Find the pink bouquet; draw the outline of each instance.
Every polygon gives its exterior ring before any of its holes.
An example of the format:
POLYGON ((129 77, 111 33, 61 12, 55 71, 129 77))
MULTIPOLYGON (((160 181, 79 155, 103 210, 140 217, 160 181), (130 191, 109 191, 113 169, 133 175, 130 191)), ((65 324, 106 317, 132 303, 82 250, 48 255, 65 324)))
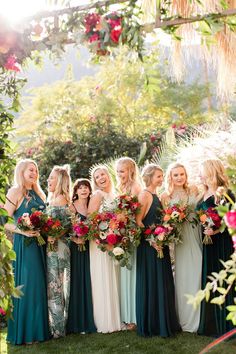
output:
POLYGON ((153 225, 148 228, 145 229, 144 233, 146 241, 148 241, 149 242, 151 246, 155 245, 157 250, 157 256, 160 258, 164 258, 163 249, 164 246, 174 242, 178 242, 178 240, 174 231, 173 227, 167 224, 163 224, 165 225, 153 225))

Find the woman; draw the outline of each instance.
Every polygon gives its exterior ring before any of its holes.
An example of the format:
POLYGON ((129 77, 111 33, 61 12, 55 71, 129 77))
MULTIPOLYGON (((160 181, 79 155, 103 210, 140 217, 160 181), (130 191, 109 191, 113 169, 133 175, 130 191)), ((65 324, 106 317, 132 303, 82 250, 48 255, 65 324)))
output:
MULTIPOLYGON (((70 295, 69 310, 67 328, 67 333, 89 333, 96 332, 93 315, 92 294, 91 285, 89 251, 89 244, 87 241, 85 246, 86 248, 83 252, 78 249, 82 241, 77 237, 72 237, 70 246, 71 254, 71 280, 70 295)), ((74 183, 71 210, 81 221, 85 220, 87 216, 87 210, 92 190, 89 180, 80 178, 74 183)))
MULTIPOLYGON (((176 305, 179 321, 183 331, 192 332, 192 333, 197 332, 200 318, 200 307, 196 311, 191 305, 187 305, 187 301, 186 294, 196 294, 201 287, 202 255, 202 245, 200 227, 186 220, 181 226, 181 235, 182 243, 175 246, 175 283, 176 305)), ((197 202, 198 190, 196 186, 189 186, 188 183, 187 173, 185 167, 179 163, 173 163, 168 168, 166 175, 166 192, 161 196, 162 204, 166 207, 176 205, 184 205, 193 211, 189 216, 192 220, 195 217, 194 212, 197 202)))
MULTIPOLYGON (((131 261, 132 268, 133 269, 129 270, 125 267, 121 267, 120 275, 121 277, 121 321, 127 325, 127 329, 135 329, 136 319, 135 292, 136 288, 136 255, 137 251, 134 248, 131 261)), ((141 186, 138 179, 138 169, 136 164, 134 160, 128 157, 122 157, 116 161, 116 174, 118 183, 117 187, 120 193, 125 194, 129 194, 132 196, 138 195, 141 190, 141 186)))
MULTIPOLYGON (((208 231, 208 235, 211 235, 212 240, 212 244, 203 245, 202 279, 202 287, 204 288, 208 280, 208 276, 213 272, 219 272, 222 268, 221 260, 225 261, 228 260, 233 252, 233 245, 231 237, 226 229, 222 234, 217 230, 212 231, 208 231)), ((210 159, 203 162, 200 167, 200 178, 204 186, 204 192, 202 197, 198 204, 197 209, 200 210, 205 210, 216 207, 219 202, 219 199, 216 194, 218 187, 224 187, 227 191, 229 183, 224 167, 220 160, 214 159, 210 159)), ((200 324, 199 325, 198 334, 210 336, 220 336, 233 328, 232 321, 226 321, 227 311, 226 306, 234 304, 235 291, 232 290, 227 296, 224 304, 220 307, 209 302, 203 302, 201 306, 200 324)), ((233 200, 235 198, 229 190, 228 193, 233 200)))
MULTIPOLYGON (((137 254, 136 308, 137 324, 137 331, 139 335, 146 336, 158 335, 162 337, 167 337, 172 335, 180 329, 176 314, 175 306, 174 285, 168 245, 163 248, 164 258, 157 258, 157 247, 155 244, 151 245, 145 240, 145 236, 143 235, 140 246, 138 247, 137 254)), ((160 224, 162 212, 161 214, 162 205, 156 193, 156 189, 162 185, 163 179, 163 171, 157 164, 150 164, 145 166, 142 172, 143 181, 146 187, 139 195, 139 200, 141 204, 141 211, 137 216, 137 224, 141 227, 147 228, 155 224, 160 224)))
MULTIPOLYGON (((49 319, 50 329, 54 338, 65 336, 65 330, 67 321, 70 291, 70 251, 66 233, 57 239, 48 236, 48 242, 52 245, 54 249, 47 248, 47 259, 48 281, 48 297, 49 319)), ((70 192, 71 179, 68 166, 54 166, 48 178, 49 206, 47 210, 48 214, 54 218, 65 221, 69 219, 68 207, 71 201, 70 192)))
POLYGON ((37 341, 44 341, 50 338, 48 319, 47 296, 45 248, 38 245, 36 238, 39 234, 37 231, 22 231, 17 228, 17 220, 25 213, 31 214, 32 209, 41 210, 43 211, 45 207, 45 196, 39 184, 39 174, 37 164, 32 160, 26 159, 18 162, 15 169, 14 182, 14 186, 7 192, 5 207, 9 215, 14 217, 15 224, 6 224, 5 228, 14 234, 14 250, 16 254, 16 259, 13 263, 15 286, 23 285, 22 290, 23 294, 21 298, 13 298, 13 319, 9 319, 7 340, 12 344, 18 345, 21 344, 31 344, 37 341), (27 243, 29 237, 32 241, 27 243))
MULTIPOLYGON (((90 265, 92 289, 94 318, 96 327, 98 332, 106 333, 110 332, 119 331, 121 328, 119 299, 119 284, 120 280, 119 275, 119 267, 112 259, 107 252, 103 252, 97 248, 96 244, 93 240, 90 244, 90 265)), ((114 198, 113 188, 110 175, 107 168, 102 165, 97 165, 92 171, 91 175, 93 188, 95 191, 90 200, 88 210, 88 214, 99 211, 100 213, 102 211, 104 206, 108 207, 111 205, 114 198)))

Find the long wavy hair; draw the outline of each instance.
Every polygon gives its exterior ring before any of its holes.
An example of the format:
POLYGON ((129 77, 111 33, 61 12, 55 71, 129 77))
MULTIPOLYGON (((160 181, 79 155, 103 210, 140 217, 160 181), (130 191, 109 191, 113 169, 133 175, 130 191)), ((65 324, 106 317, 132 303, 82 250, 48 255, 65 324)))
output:
POLYGON ((25 183, 24 173, 27 168, 28 168, 29 164, 34 164, 35 167, 37 172, 37 176, 36 183, 32 185, 33 190, 37 193, 44 202, 46 200, 46 196, 41 187, 39 183, 39 172, 37 163, 33 160, 29 159, 21 159, 17 164, 15 168, 14 175, 14 186, 20 188, 24 197, 27 197, 27 191, 25 183))
POLYGON ((153 163, 147 165, 143 168, 142 173, 141 175, 144 183, 147 188, 151 183, 152 178, 156 170, 163 172, 162 168, 158 165, 153 163))
POLYGON ((178 162, 176 162, 171 164, 170 164, 167 169, 165 179, 165 186, 166 192, 170 195, 173 193, 174 189, 174 185, 172 177, 172 173, 174 169, 178 168, 182 168, 185 172, 186 181, 185 182, 183 186, 183 189, 187 192, 185 193, 189 194, 188 175, 186 169, 184 165, 178 162))
POLYGON ((52 172, 56 172, 57 177, 57 181, 56 185, 55 190, 54 192, 49 193, 48 199, 50 202, 60 195, 63 195, 66 200, 68 205, 70 205, 71 201, 71 182, 70 171, 70 167, 69 165, 65 165, 63 166, 54 166, 52 170, 52 172))
POLYGON ((214 191, 216 191, 218 187, 225 187, 227 190, 229 186, 229 181, 224 167, 222 163, 219 159, 207 159, 201 163, 201 166, 203 170, 207 185, 204 185, 204 189, 208 189, 209 184, 213 190, 214 191))
POLYGON ((107 166, 101 164, 94 167, 91 171, 91 183, 93 191, 94 191, 101 189, 98 187, 94 177, 96 171, 101 170, 103 170, 106 174, 108 177, 110 182, 110 186, 111 192, 114 192, 114 187, 113 182, 108 169, 107 166))
POLYGON ((85 178, 78 178, 74 183, 73 187, 72 200, 73 202, 77 200, 78 200, 78 198, 77 191, 80 186, 84 186, 88 187, 88 188, 90 192, 88 198, 87 205, 88 205, 90 198, 90 197, 92 193, 92 188, 89 180, 85 178))
POLYGON ((140 181, 138 168, 136 163, 132 158, 128 157, 120 157, 116 162, 116 168, 117 170, 118 166, 122 166, 128 170, 128 180, 126 184, 122 184, 119 179, 117 175, 116 176, 117 182, 118 184, 117 185, 118 189, 122 192, 131 192, 132 185, 136 182, 136 183, 140 184, 140 181))

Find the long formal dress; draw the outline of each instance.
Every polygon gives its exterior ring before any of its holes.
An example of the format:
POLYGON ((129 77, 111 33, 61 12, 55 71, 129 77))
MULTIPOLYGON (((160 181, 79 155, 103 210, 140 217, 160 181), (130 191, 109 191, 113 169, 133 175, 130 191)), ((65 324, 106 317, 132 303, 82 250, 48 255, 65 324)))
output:
MULTIPOLYGON (((175 296, 174 283, 168 245, 163 248, 164 258, 157 258, 157 252, 145 239, 143 234, 141 242, 137 250, 137 269, 136 292, 136 306, 137 328, 137 334, 144 336, 149 336, 158 335, 162 337, 167 337, 172 335, 181 329, 177 318, 175 306, 175 296)), ((156 194, 152 194, 153 201, 143 221, 144 226, 148 227, 154 224, 159 224, 161 220, 161 204, 159 199, 156 194)))
POLYGON ((121 267, 120 271, 121 287, 120 305, 121 309, 121 321, 125 323, 136 323, 136 265, 137 253, 137 249, 135 248, 131 256, 130 262, 133 269, 129 270, 125 267, 121 267))
MULTIPOLYGON (((50 330, 54 338, 65 336, 67 319, 68 318, 69 296, 70 298, 70 251, 69 244, 67 238, 64 236, 56 241, 56 247, 55 251, 51 251, 47 250, 47 274, 48 298, 49 320, 50 330)), ((54 218, 61 217, 59 216, 66 212, 64 207, 51 207, 48 213, 50 215, 54 218)))
MULTIPOLYGON (((89 333, 96 332, 96 327, 94 323, 91 284, 90 269, 89 246, 89 242, 85 242, 86 250, 81 252, 78 248, 77 244, 72 241, 70 245, 71 257, 71 277, 70 296, 68 317, 67 328, 67 333, 78 333, 82 332, 89 333)), ((81 214, 76 214, 82 221, 87 218, 81 214)))
MULTIPOLYGON (((179 322, 183 331, 192 332, 197 332, 200 319, 200 306, 195 310, 191 305, 187 304, 187 299, 185 295, 188 294, 195 295, 201 288, 202 260, 202 250, 201 229, 199 225, 194 225, 186 221, 181 226, 181 233, 182 243, 177 244, 175 247, 175 282, 176 306, 179 322)), ((193 196, 189 196, 188 205, 194 210, 196 206, 197 202, 196 198, 193 196)), ((170 204, 172 205, 180 203, 180 200, 172 199, 170 204)), ((192 218, 195 216, 194 213, 188 217, 192 218)))
MULTIPOLYGON (((227 306, 234 304, 234 297, 236 297, 236 292, 232 288, 230 292, 227 296, 225 303, 219 307, 218 305, 210 304, 210 300, 208 302, 202 301, 201 306, 200 323, 199 325, 198 334, 209 336, 219 336, 234 328, 232 322, 227 320, 226 319, 228 312, 226 309, 227 306)), ((234 252, 232 239, 227 230, 222 233, 219 233, 212 236, 212 244, 203 245, 202 277, 202 287, 203 289, 209 280, 208 277, 213 272, 219 272, 223 267, 219 260, 227 261, 226 260, 230 259, 230 255, 234 252)), ((208 199, 200 201, 196 208, 199 210, 206 210, 210 207, 216 207, 214 196, 210 196, 208 199)), ((233 198, 235 197, 229 191, 230 196, 233 198)), ((214 294, 214 296, 211 295, 210 299, 213 297, 218 296, 214 294)))
MULTIPOLYGON (((16 259, 13 263, 15 286, 22 286, 23 296, 18 299, 13 297, 13 321, 11 318, 8 323, 8 330, 7 341, 13 344, 18 344, 31 343, 35 341, 44 341, 50 338, 48 319, 47 292, 46 271, 45 246, 38 246, 36 239, 31 239, 20 234, 14 234, 14 250, 16 254, 16 259)), ((28 190, 28 198, 23 200, 21 204, 14 214, 15 223, 24 212, 31 214, 31 209, 42 210, 45 208, 45 204, 37 194, 32 190, 28 190)))
MULTIPOLYGON (((121 330, 120 309, 120 301, 119 297, 120 291, 120 267, 112 259, 107 252, 103 252, 97 248, 96 242, 92 241, 90 243, 90 266, 92 290, 94 320, 98 332, 107 333, 121 330)), ((114 197, 110 194, 103 192, 103 200, 99 211, 102 212, 104 205, 107 206, 111 204, 114 197)))

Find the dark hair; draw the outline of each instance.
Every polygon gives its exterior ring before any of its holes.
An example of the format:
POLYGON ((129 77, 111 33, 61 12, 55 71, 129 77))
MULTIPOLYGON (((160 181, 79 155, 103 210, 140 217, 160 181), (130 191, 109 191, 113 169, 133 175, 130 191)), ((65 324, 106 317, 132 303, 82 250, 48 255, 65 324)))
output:
POLYGON ((78 199, 77 191, 79 187, 83 185, 88 187, 90 192, 88 199, 88 203, 89 203, 90 197, 92 193, 92 188, 89 180, 85 178, 80 178, 76 180, 73 186, 73 190, 72 201, 74 201, 78 199))

